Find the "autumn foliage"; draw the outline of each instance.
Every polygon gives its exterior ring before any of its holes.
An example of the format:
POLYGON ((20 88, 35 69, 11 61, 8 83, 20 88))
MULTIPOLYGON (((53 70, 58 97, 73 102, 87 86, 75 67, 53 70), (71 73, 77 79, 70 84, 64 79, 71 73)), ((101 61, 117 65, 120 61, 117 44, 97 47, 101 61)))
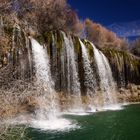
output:
POLYGON ((139 57, 140 57, 140 38, 136 39, 134 42, 133 40, 131 47, 132 45, 131 51, 133 54, 139 57))
POLYGON ((56 30, 62 30, 66 32, 74 34, 79 36, 82 37, 86 35, 86 38, 94 43, 96 46, 101 48, 106 47, 112 47, 116 49, 125 49, 126 51, 127 45, 128 45, 126 40, 118 38, 115 33, 112 32, 107 29, 100 24, 95 23, 93 22, 89 19, 87 19, 83 22, 82 23, 77 14, 70 6, 67 2, 66 0, 1 0, 0 3, 0 12, 2 16, 6 19, 7 19, 8 23, 11 24, 17 23, 21 25, 26 31, 31 33, 31 30, 35 31, 35 33, 42 35, 49 31, 56 30))
POLYGON ((113 48, 126 50, 127 48, 127 41, 116 36, 116 34, 111 31, 110 31, 104 27, 100 24, 95 23, 90 20, 91 19, 86 19, 85 22, 85 32, 87 39, 93 42, 94 42, 94 44, 100 48, 107 47, 113 47, 113 48))
POLYGON ((27 28, 27 27, 31 27, 35 29, 40 33, 42 34, 47 31, 54 30, 63 30, 69 32, 71 32, 77 34, 80 32, 83 27, 83 25, 80 21, 75 11, 74 12, 68 4, 67 4, 66 0, 17 0, 4 0, 0 2, 0 9, 1 13, 6 14, 8 15, 6 16, 12 15, 10 18, 11 22, 13 20, 20 23, 21 24, 27 28))

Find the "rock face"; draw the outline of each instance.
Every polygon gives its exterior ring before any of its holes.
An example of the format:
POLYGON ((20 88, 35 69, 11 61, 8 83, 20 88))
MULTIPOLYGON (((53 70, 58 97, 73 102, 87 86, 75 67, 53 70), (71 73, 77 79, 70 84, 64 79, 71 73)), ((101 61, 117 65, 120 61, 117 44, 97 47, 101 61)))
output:
MULTIPOLYGON (((8 29, 6 27, 5 31, 7 36, 9 35, 9 44, 5 44, 8 46, 2 46, 3 50, 0 53, 0 63, 1 71, 6 71, 1 67, 5 67, 9 65, 10 65, 10 72, 12 67, 12 75, 14 79, 30 79, 34 74, 33 62, 32 57, 30 42, 26 33, 17 25, 12 28, 8 29), (11 30, 8 32, 7 34, 7 30, 11 30)), ((119 88, 123 87, 127 87, 128 83, 140 84, 140 59, 139 59, 124 51, 119 51, 107 48, 106 48, 102 50, 102 51, 108 59, 110 63, 115 81, 116 81, 119 88)), ((52 32, 46 33, 45 42, 50 58, 51 64, 51 70, 55 84, 56 89, 59 91, 63 90, 66 91, 67 83, 67 77, 63 77, 63 74, 67 72, 62 70, 67 70, 63 63, 68 63, 66 58, 65 61, 66 62, 62 62, 62 58, 65 57, 66 53, 64 49, 64 40, 63 35, 61 31, 54 31, 52 32)), ((83 63, 82 52, 79 41, 78 37, 71 35, 72 40, 74 45, 74 50, 76 54, 75 58, 77 62, 77 64, 81 88, 84 94, 85 90, 84 83, 84 74, 83 63)), ((92 68, 94 72, 94 73, 98 73, 94 58, 94 51, 89 42, 83 41, 83 42, 87 47, 92 68)), ((36 37, 41 41, 42 40, 40 36, 36 37)), ((97 75, 96 78, 98 82, 99 80, 98 76, 97 75)), ((0 45, 4 45, 3 41, 0 45)), ((97 85, 99 85, 98 83, 97 81, 97 85)))
POLYGON ((128 102, 139 102, 140 100, 140 90, 139 85, 131 84, 130 84, 125 88, 120 88, 119 91, 118 98, 119 102, 125 102, 123 101, 128 102))
POLYGON ((113 74, 119 88, 120 87, 126 87, 130 84, 128 83, 133 83, 137 85, 140 85, 140 58, 138 58, 127 52, 123 51, 118 51, 113 49, 109 49, 107 48, 103 50, 103 51, 108 59, 109 59, 112 69, 113 74))

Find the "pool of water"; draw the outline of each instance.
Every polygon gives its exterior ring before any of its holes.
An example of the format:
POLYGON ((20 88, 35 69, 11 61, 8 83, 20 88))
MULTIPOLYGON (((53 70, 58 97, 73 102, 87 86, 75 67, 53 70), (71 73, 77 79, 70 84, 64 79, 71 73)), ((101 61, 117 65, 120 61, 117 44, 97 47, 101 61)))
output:
MULTIPOLYGON (((26 130, 28 133, 28 137, 33 139, 31 140, 140 140, 140 104, 134 104, 132 105, 123 106, 125 107, 121 110, 103 111, 104 112, 93 113, 81 116, 72 114, 62 116, 67 120, 71 120, 71 122, 73 122, 75 127, 71 127, 71 129, 53 130, 48 130, 50 129, 45 130, 34 128, 31 127, 26 130)), ((55 125, 56 122, 55 122, 50 125, 55 125)))

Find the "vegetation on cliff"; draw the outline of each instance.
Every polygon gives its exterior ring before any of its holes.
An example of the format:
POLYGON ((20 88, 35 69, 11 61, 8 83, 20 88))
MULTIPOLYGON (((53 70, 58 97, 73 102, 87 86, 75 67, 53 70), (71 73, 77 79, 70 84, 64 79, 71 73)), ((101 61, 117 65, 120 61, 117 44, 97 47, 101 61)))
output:
POLYGON ((100 48, 113 48, 117 50, 127 50, 128 48, 128 42, 124 39, 120 39, 122 38, 117 37, 117 35, 111 31, 110 31, 101 25, 102 24, 95 23, 89 19, 86 19, 85 22, 85 28, 86 38, 91 41, 94 42, 95 45, 100 48))
POLYGON ((132 47, 130 49, 131 53, 132 53, 137 56, 140 57, 140 38, 136 39, 136 40, 132 42, 130 47, 132 47))
POLYGON ((26 33, 29 33, 33 35, 41 36, 40 38, 41 40, 45 38, 48 31, 59 30, 60 30, 77 35, 80 37, 82 37, 86 38, 91 41, 97 46, 101 48, 104 47, 113 47, 113 48, 126 50, 128 46, 127 41, 123 39, 118 38, 115 33, 112 32, 107 29, 101 25, 93 22, 89 19, 86 19, 86 20, 82 22, 79 18, 77 14, 70 6, 67 2, 66 0, 56 0, 58 1, 52 0, 40 0, 42 1, 36 0, 6 0, 0 2, 1 23, 0 27, 1 33, 4 28, 4 27, 8 28, 8 32, 11 32, 11 25, 17 24, 23 28, 21 29, 24 29, 26 33))

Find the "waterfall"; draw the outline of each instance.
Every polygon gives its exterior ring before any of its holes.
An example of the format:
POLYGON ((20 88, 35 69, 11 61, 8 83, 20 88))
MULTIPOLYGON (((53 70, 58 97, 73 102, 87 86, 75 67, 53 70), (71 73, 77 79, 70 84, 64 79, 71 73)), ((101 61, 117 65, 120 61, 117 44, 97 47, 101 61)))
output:
POLYGON ((64 46, 66 51, 67 63, 67 89, 68 93, 73 95, 72 102, 73 106, 72 104, 72 108, 79 109, 80 109, 82 104, 81 97, 80 84, 79 80, 78 73, 77 63, 75 59, 76 59, 75 56, 75 55, 73 42, 71 38, 72 37, 68 38, 65 33, 62 33, 64 38, 64 46))
POLYGON ((108 61, 104 54, 95 47, 94 44, 91 43, 92 47, 93 45, 94 52, 94 56, 97 66, 99 74, 100 82, 100 87, 103 94, 104 105, 108 105, 117 103, 116 102, 115 89, 115 84, 112 76, 112 72, 108 61))
MULTIPOLYGON (((39 113, 39 117, 46 117, 44 116, 47 112, 47 116, 49 119, 56 116, 58 112, 58 106, 56 98, 56 93, 54 89, 54 85, 53 81, 51 77, 50 66, 48 56, 45 48, 42 46, 35 40, 31 38, 32 49, 33 53, 33 57, 35 65, 36 75, 36 81, 37 87, 41 88, 42 89, 41 91, 42 97, 44 97, 47 103, 45 110, 40 109, 39 113), (40 116, 41 115, 43 116, 40 116)), ((44 108, 44 106, 40 106, 40 108, 44 108)))
POLYGON ((36 83, 38 87, 42 89, 44 94, 41 96, 44 97, 46 101, 47 99, 48 104, 42 104, 41 100, 40 103, 40 108, 36 113, 36 115, 37 119, 32 119, 31 123, 31 127, 35 128, 39 128, 43 130, 62 130, 74 128, 76 127, 76 124, 72 122, 72 121, 61 117, 59 113, 58 103, 57 100, 58 98, 54 89, 54 83, 51 77, 51 74, 49 61, 47 53, 45 48, 42 46, 35 40, 31 38, 32 49, 33 53, 33 57, 35 65, 36 75, 36 83), (59 118, 58 116, 59 114, 59 118))
POLYGON ((96 79, 90 64, 90 60, 89 60, 87 51, 85 46, 81 40, 79 39, 81 45, 82 51, 83 62, 84 72, 85 76, 84 74, 85 78, 85 82, 84 83, 87 88, 87 94, 89 97, 93 95, 94 92, 95 94, 96 88, 96 79))

